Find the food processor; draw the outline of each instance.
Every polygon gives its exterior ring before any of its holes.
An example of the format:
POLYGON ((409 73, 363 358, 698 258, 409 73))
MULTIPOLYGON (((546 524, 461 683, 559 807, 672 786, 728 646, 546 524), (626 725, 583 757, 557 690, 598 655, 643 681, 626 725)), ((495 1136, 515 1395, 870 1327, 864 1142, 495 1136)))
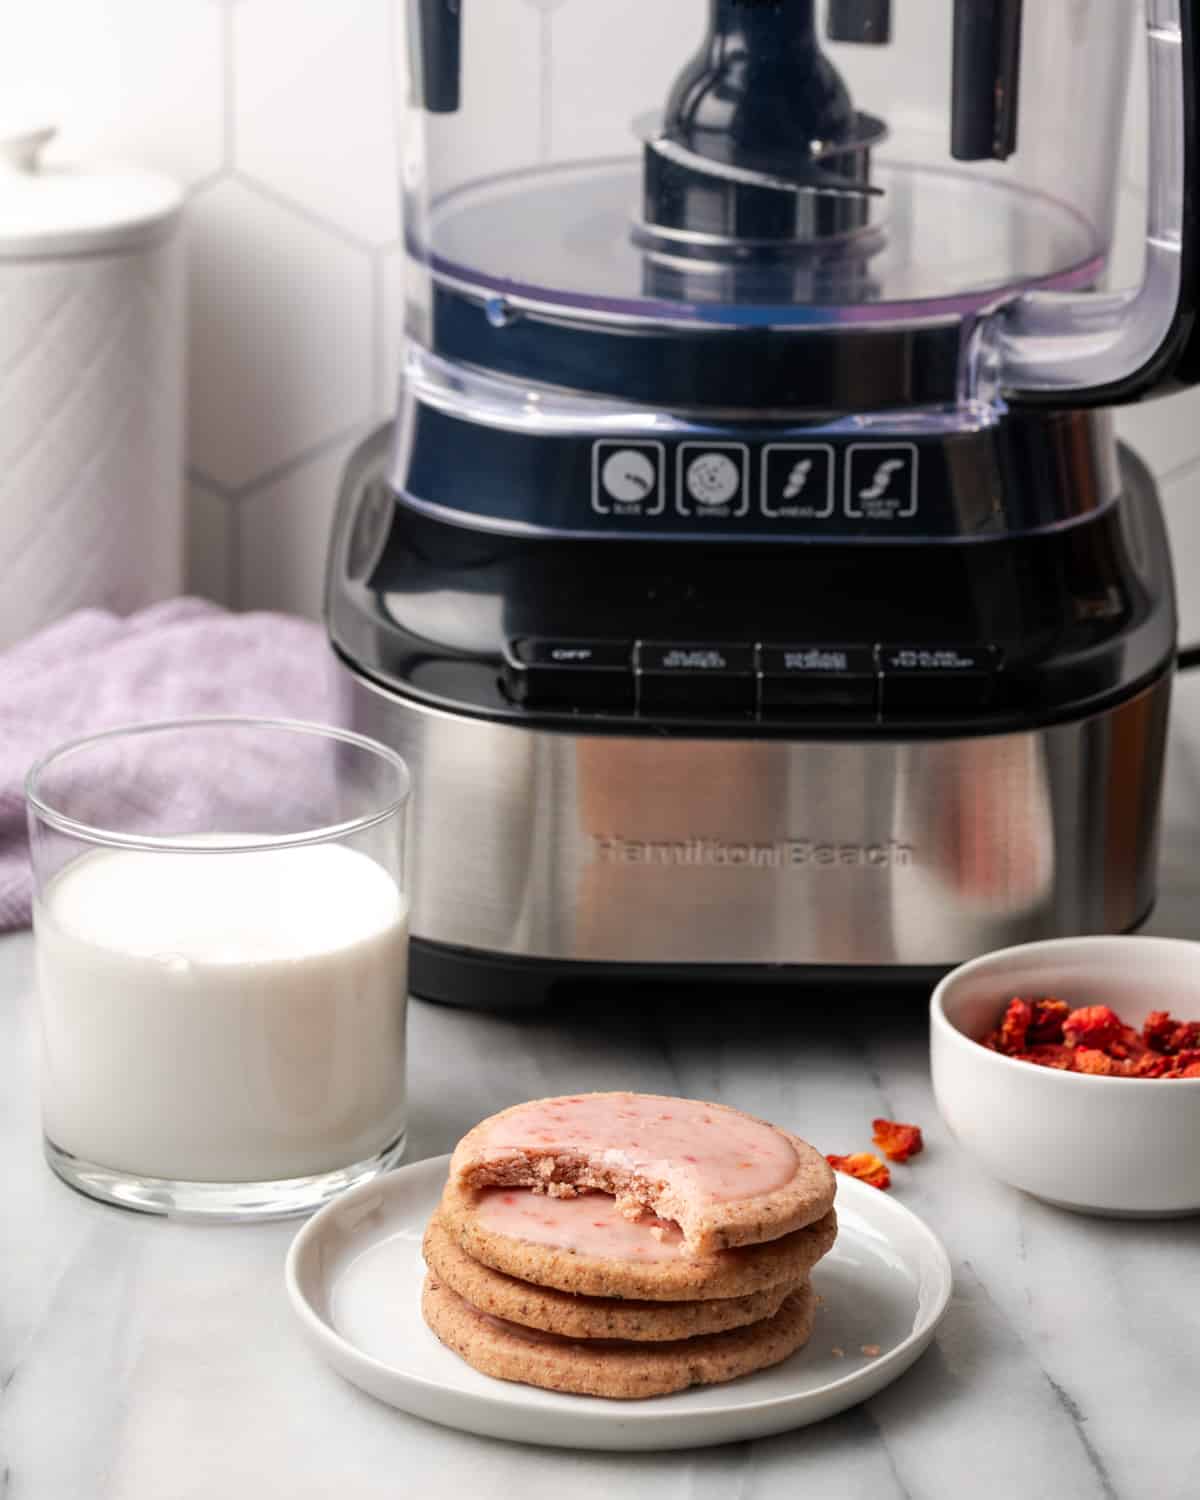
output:
POLYGON ((352 679, 356 727, 403 752, 416 783, 412 978, 416 994, 463 1005, 534 1003, 571 981, 644 979, 821 982, 924 976, 984 950, 1051 935, 1132 930, 1151 909, 1176 614, 1163 519, 1147 468, 1114 438, 1109 408, 1197 378, 1197 0, 943 0, 412 0, 405 130, 406 354, 397 417, 352 456, 335 520, 326 586, 329 634, 352 679), (1134 288, 1107 285, 1128 79, 1143 49, 1150 147, 1144 265, 1134 288))

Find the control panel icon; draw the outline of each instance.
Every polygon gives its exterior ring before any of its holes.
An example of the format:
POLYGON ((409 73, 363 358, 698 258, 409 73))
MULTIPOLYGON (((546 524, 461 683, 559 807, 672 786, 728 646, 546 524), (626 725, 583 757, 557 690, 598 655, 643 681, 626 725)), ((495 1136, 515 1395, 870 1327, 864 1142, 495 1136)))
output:
POLYGON ((913 444, 862 443, 850 445, 847 454, 845 481, 845 513, 849 518, 882 521, 911 518, 917 514, 919 501, 918 488, 918 448, 913 444))
POLYGON ((762 514, 767 518, 825 519, 833 515, 835 507, 836 454, 832 446, 823 444, 772 443, 763 448, 760 505, 762 514))
POLYGON ((692 460, 687 469, 686 480, 688 495, 700 505, 726 505, 740 490, 740 473, 736 464, 722 453, 702 454, 692 460))
POLYGON ((593 444, 592 461, 592 507, 598 514, 630 516, 661 514, 665 507, 665 448, 661 442, 627 442, 604 440, 593 444))
POLYGON ((745 515, 749 507, 749 447, 743 444, 718 444, 682 443, 678 450, 678 479, 676 503, 680 514, 686 516, 728 517, 745 515))

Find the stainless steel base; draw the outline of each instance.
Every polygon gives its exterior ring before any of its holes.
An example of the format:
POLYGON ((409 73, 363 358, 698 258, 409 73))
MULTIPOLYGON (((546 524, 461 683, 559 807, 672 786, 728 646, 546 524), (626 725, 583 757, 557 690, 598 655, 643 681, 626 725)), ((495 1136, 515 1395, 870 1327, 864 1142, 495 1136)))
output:
POLYGON ((1170 681, 1166 676, 1138 695, 1089 719, 1004 736, 921 741, 853 740, 689 739, 548 732, 439 712, 352 679, 355 726, 399 750, 411 764, 415 788, 414 935, 461 949, 568 963, 941 966, 1005 945, 1058 935, 1127 930, 1145 916, 1153 901, 1162 770, 1170 681))

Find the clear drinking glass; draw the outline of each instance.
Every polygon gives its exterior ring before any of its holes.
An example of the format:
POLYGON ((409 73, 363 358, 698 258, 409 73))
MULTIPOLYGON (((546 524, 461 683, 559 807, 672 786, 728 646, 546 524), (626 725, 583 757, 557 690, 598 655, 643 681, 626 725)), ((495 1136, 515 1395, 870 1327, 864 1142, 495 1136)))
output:
POLYGON ((70 1185, 94 1197, 151 1212, 231 1219, 278 1217, 306 1211, 396 1162, 405 1141, 405 1028, 408 933, 405 858, 409 775, 400 756, 364 737, 318 725, 238 718, 208 718, 134 726, 78 740, 53 751, 33 768, 26 783, 35 885, 34 913, 42 1050, 45 1151, 51 1167, 70 1185))

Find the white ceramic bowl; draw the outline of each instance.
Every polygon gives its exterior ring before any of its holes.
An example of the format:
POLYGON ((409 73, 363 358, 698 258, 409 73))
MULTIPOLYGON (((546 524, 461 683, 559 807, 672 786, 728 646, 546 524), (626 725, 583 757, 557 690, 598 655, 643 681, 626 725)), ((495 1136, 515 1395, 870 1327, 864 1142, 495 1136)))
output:
POLYGON ((997 1178, 1049 1202, 1072 1209, 1121 1216, 1169 1216, 1200 1212, 1200 1079, 1150 1080, 1065 1073, 1017 1061, 980 1046, 1012 997, 1054 996, 1074 1006, 1108 1003, 1127 1023, 1140 1027, 1150 1010, 1167 1009, 1179 1020, 1200 1019, 1200 943, 1148 937, 1089 937, 1032 943, 988 954, 956 968, 935 988, 931 1005, 931 1064, 937 1106, 955 1138, 997 1178))

